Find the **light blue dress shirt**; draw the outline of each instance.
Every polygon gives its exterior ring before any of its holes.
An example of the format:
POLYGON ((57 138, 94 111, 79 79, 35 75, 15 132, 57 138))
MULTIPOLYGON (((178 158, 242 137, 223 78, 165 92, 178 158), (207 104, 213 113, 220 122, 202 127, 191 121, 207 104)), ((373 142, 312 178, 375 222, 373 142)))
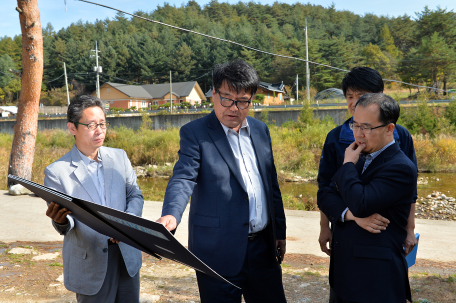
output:
MULTIPOLYGON (((99 152, 97 158, 98 162, 89 158, 83 154, 77 148, 77 150, 91 177, 96 188, 102 205, 107 207, 105 192, 105 187, 104 176, 102 166, 102 160, 101 156, 99 152)), ((66 230, 67 232, 74 227, 74 220, 71 215, 67 215, 68 223, 66 224, 58 224, 56 225, 61 226, 62 230, 66 230), (69 228, 67 227, 69 223, 69 228)))
POLYGON ((88 171, 89 175, 90 175, 97 190, 102 206, 108 206, 106 202, 106 197, 104 177, 101 154, 98 152, 97 158, 98 162, 88 157, 81 153, 78 148, 78 152, 88 171))
POLYGON ((263 230, 266 226, 268 222, 268 212, 265 194, 264 187, 258 167, 257 160, 250 136, 250 128, 246 118, 242 123, 239 133, 227 127, 221 123, 231 147, 235 158, 238 162, 240 170, 249 199, 249 233, 254 233, 263 230))
MULTIPOLYGON (((395 143, 395 142, 394 138, 393 141, 384 146, 383 148, 377 151, 370 154, 364 155, 363 156, 365 159, 365 161, 362 172, 363 173, 376 157, 381 154, 384 150, 395 143)), ((350 209, 347 207, 342 214, 341 219, 344 223, 346 212, 350 209)))

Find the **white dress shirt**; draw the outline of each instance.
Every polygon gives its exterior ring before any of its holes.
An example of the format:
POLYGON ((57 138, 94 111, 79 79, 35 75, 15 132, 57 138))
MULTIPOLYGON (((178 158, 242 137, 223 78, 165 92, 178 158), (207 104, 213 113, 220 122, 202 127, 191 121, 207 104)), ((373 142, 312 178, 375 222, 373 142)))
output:
POLYGON ((246 118, 242 123, 239 133, 227 127, 221 123, 231 147, 234 155, 238 163, 240 170, 249 199, 249 233, 254 233, 263 230, 266 226, 268 222, 268 212, 265 193, 263 184, 259 170, 257 160, 250 136, 250 128, 246 118))

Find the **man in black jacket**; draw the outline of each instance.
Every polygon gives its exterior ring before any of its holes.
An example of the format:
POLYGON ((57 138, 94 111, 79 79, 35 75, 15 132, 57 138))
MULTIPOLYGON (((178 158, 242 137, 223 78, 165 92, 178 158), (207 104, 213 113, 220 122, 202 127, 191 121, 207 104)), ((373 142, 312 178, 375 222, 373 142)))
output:
POLYGON ((335 303, 356 302, 360 303, 391 302, 404 302, 411 299, 407 265, 403 245, 407 235, 406 228, 412 203, 416 194, 417 167, 403 152, 394 138, 394 131, 400 110, 396 101, 383 94, 365 94, 358 100, 350 128, 354 131, 355 140, 345 151, 343 164, 333 177, 330 187, 325 188, 318 202, 319 208, 333 224, 333 232, 329 279, 335 303), (378 221, 377 228, 360 228, 359 218, 365 218, 377 214, 384 220, 378 221))

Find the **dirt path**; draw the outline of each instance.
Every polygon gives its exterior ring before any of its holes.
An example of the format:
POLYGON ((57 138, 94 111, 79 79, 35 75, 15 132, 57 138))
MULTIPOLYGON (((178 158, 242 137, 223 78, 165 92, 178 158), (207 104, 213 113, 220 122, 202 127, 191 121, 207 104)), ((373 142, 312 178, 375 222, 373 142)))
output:
MULTIPOLYGON (((60 278, 63 272, 62 261, 60 254, 54 259, 38 261, 32 258, 48 253, 61 253, 62 242, 15 242, 6 244, 0 242, 0 302, 76 302, 74 294, 66 290, 60 278), (16 247, 32 249, 32 254, 9 254, 8 251, 16 247)), ((143 253, 143 266, 141 270, 141 302, 199 302, 198 290, 194 271, 186 267, 167 260, 159 261, 143 253)), ((329 289, 328 280, 328 271, 329 263, 328 259, 311 255, 295 254, 288 254, 283 264, 283 281, 288 302, 327 302, 329 289)), ((410 280, 414 302, 456 302, 456 263, 444 263, 418 260, 416 265, 410 271, 410 280)))

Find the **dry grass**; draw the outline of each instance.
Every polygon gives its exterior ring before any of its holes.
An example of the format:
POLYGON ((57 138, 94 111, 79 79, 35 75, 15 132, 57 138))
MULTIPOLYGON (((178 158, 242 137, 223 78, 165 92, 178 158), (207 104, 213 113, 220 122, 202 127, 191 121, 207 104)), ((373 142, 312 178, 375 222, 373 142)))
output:
MULTIPOLYGON (((279 174, 295 174, 305 177, 316 177, 322 147, 327 134, 335 125, 330 121, 323 121, 312 125, 292 124, 285 127, 270 126, 270 130, 276 167, 279 174)), ((137 131, 125 128, 109 129, 104 145, 111 147, 124 149, 133 165, 155 164, 161 166, 167 163, 174 164, 178 158, 177 152, 179 148, 179 132, 177 128, 155 131, 143 128, 137 131)), ((440 135, 433 137, 426 135, 415 135, 414 140, 418 164, 420 171, 442 172, 456 172, 456 136, 446 135, 440 135)), ((58 159, 71 149, 74 143, 74 139, 67 131, 59 130, 48 130, 38 132, 34 159, 32 180, 39 183, 43 183, 44 178, 43 174, 45 167, 58 159)), ((0 133, 0 189, 6 189, 8 166, 12 141, 12 135, 0 133)), ((305 198, 307 202, 313 203, 305 198)))
POLYGON ((416 153, 418 165, 420 171, 439 172, 456 172, 456 136, 440 135, 433 138, 428 135, 417 135, 413 137, 416 153))

